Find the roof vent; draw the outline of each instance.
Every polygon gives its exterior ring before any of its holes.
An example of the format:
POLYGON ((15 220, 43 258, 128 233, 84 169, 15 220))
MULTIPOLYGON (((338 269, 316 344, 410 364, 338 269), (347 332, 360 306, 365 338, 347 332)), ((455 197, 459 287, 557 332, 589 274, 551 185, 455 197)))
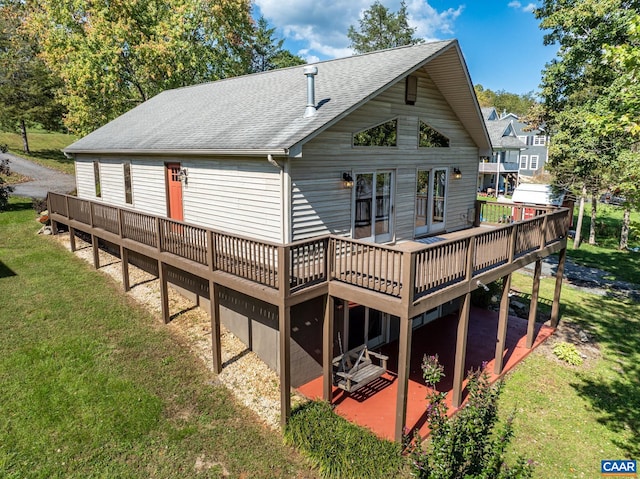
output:
POLYGON ((313 116, 316 114, 315 97, 315 87, 314 78, 318 72, 318 68, 315 66, 306 66, 303 71, 307 78, 307 104, 304 115, 305 118, 313 116))

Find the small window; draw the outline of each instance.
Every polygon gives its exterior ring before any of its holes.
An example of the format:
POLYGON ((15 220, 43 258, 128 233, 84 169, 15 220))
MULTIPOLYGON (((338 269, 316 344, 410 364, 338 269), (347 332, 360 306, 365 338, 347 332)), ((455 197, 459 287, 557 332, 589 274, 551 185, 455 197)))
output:
POLYGON ((420 120, 419 141, 419 147, 449 147, 450 143, 449 139, 425 123, 420 120))
POLYGON ((132 204, 132 187, 131 170, 131 166, 130 162, 126 162, 123 164, 124 174, 124 179, 125 201, 128 204, 132 204))
POLYGON ((378 147, 395 147, 397 144, 397 120, 395 119, 357 133, 353 135, 353 146, 378 147))
POLYGON ((93 161, 94 171, 95 195, 98 198, 102 197, 101 196, 101 189, 100 170, 100 166, 99 161, 95 160, 93 161))
POLYGON ((539 156, 537 155, 531 155, 530 160, 530 168, 531 170, 535 170, 538 169, 538 162, 539 156))
POLYGON ((527 169, 528 155, 521 155, 520 158, 520 169, 527 169))
POLYGON ((536 146, 544 146, 546 143, 546 137, 543 135, 537 135, 533 137, 533 145, 536 146))

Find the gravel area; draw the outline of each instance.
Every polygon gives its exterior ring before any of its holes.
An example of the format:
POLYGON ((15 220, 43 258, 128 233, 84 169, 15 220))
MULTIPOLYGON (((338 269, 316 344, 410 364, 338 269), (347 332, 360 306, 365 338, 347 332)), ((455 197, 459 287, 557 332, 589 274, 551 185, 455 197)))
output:
MULTIPOLYGON (((268 368, 264 362, 225 327, 221 325, 221 343, 223 367, 222 371, 215 380, 226 387, 234 394, 238 401, 254 411, 266 425, 275 430, 280 430, 280 384, 278 374, 268 368)), ((170 287, 169 289, 169 309, 172 320, 167 326, 209 369, 213 371, 211 329, 208 312, 192 303, 170 287)), ((159 280, 154 276, 130 264, 129 269, 131 289, 127 294, 146 308, 162 322, 159 280)), ((109 276, 118 283, 122 283, 121 260, 100 249, 100 272, 109 276)), ((93 252, 90 244, 77 237, 75 255, 93 265, 93 252)), ((70 245, 68 232, 52 237, 70 251, 70 245)), ((298 404, 304 399, 292 391, 292 405, 298 404)))

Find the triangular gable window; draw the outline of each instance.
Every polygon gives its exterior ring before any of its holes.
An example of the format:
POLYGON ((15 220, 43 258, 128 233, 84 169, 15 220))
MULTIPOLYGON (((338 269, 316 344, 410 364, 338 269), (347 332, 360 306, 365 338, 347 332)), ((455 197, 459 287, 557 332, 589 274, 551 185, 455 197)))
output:
POLYGON ((422 121, 420 121, 419 142, 419 147, 450 147, 450 139, 440 133, 422 121))
POLYGON ((360 132, 353 135, 353 145, 359 147, 363 146, 368 147, 393 147, 397 146, 397 120, 394 119, 360 132))

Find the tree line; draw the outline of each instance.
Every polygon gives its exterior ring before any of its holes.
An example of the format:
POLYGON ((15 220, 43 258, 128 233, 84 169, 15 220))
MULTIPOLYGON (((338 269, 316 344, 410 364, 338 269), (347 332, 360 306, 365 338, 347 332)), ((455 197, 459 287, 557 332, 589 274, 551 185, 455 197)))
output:
POLYGON ((100 0, 0 0, 0 104, 3 112, 0 116, 0 125, 6 129, 23 131, 24 150, 28 152, 27 125, 35 123, 52 130, 64 128, 78 134, 86 134, 164 90, 245 74, 304 63, 303 59, 282 48, 283 40, 275 37, 275 31, 263 17, 253 21, 249 0, 138 0, 122 1, 100 0))
MULTIPOLYGON (((0 0, 0 127, 23 131, 24 150, 28 151, 26 126, 36 123, 52 130, 65 128, 78 134, 88 133, 163 90, 244 74, 305 63, 302 58, 282 48, 283 40, 277 38, 265 19, 252 20, 250 0, 0 0)), ((580 243, 580 227, 585 200, 591 198, 592 230, 589 241, 594 242, 598 193, 607 189, 624 198, 625 213, 620 248, 626 248, 630 227, 630 210, 640 206, 640 0, 544 0, 534 13, 545 33, 544 44, 559 46, 558 54, 542 71, 540 102, 532 92, 521 95, 475 86, 476 95, 481 106, 492 106, 522 116, 534 129, 543 125, 551 137, 548 168, 557 184, 576 192, 582 201, 575 245, 580 243)), ((376 0, 346 32, 355 54, 423 42, 411 25, 405 1, 395 13, 376 0)))

